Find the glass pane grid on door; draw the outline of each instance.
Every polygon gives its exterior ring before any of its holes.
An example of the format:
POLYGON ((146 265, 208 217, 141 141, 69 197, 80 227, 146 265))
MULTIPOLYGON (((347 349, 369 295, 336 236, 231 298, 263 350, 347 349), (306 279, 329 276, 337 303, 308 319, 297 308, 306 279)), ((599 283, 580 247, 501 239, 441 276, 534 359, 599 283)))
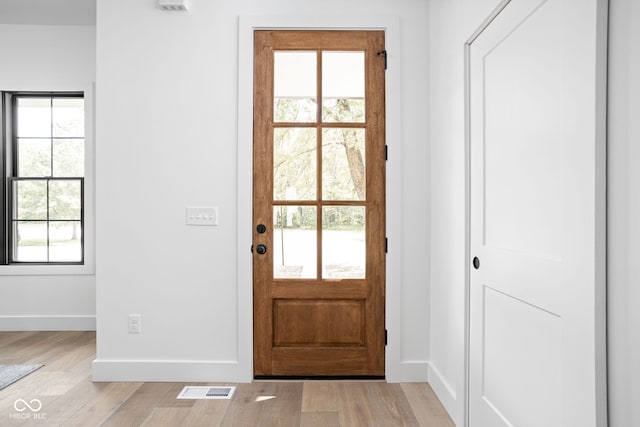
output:
POLYGON ((366 146, 364 52, 360 51, 274 51, 273 172, 273 278, 280 279, 364 279, 366 274, 366 146), (318 110, 318 99, 322 100, 318 110))

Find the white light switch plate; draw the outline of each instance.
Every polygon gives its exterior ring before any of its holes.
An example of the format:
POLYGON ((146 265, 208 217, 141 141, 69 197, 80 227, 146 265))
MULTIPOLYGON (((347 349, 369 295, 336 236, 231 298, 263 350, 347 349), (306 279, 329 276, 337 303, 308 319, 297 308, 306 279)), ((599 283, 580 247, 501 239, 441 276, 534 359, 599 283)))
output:
POLYGON ((189 225, 214 226, 218 224, 218 216, 217 207, 186 207, 186 224, 189 225))
POLYGON ((128 333, 133 334, 139 334, 141 331, 141 315, 139 314, 129 314, 128 319, 128 333))

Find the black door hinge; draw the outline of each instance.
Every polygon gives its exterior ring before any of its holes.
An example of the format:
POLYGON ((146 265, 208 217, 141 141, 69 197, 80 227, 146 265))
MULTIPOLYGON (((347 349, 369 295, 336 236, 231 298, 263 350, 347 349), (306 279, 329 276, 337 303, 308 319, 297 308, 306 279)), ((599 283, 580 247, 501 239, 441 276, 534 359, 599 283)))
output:
POLYGON ((384 335, 384 341, 385 347, 388 343, 388 332, 385 328, 384 335))
POLYGON ((385 145, 385 149, 384 153, 385 161, 388 161, 388 145, 385 145))
POLYGON ((381 50, 377 52, 378 57, 379 56, 383 56, 384 58, 384 69, 387 70, 387 51, 385 50, 381 50))
POLYGON ((385 237, 385 253, 388 253, 388 238, 385 237))

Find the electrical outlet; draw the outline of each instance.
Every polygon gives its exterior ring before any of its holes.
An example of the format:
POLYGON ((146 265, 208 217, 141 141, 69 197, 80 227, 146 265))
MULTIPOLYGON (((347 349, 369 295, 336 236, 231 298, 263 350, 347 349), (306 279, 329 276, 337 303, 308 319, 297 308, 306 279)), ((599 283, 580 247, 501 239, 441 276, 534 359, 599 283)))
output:
POLYGON ((139 314, 129 314, 128 319, 128 333, 131 334, 139 334, 141 331, 141 315, 139 314))

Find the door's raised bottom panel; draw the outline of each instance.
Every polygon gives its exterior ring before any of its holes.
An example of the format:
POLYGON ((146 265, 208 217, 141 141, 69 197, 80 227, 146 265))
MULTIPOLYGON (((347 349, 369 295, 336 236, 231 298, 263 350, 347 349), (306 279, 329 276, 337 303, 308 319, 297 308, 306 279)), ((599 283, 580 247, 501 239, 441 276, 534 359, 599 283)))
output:
POLYGON ((365 346, 365 300, 333 300, 325 299, 317 300, 311 299, 297 300, 276 299, 273 305, 273 332, 274 346, 324 346, 365 346))

